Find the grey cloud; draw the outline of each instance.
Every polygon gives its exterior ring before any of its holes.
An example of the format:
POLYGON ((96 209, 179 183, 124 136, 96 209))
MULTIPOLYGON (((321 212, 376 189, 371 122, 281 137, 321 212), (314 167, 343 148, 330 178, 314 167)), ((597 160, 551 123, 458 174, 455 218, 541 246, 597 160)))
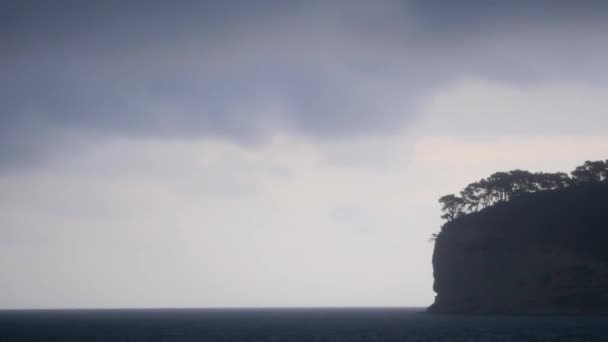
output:
POLYGON ((466 74, 506 81, 528 82, 558 79, 605 82, 608 51, 602 44, 606 4, 599 2, 465 2, 452 3, 429 1, 364 3, 339 1, 334 3, 234 2, 93 1, 19 2, 8 3, 0 18, 1 48, 6 52, 0 62, 0 102, 4 103, 0 119, 0 166, 47 155, 49 147, 66 141, 65 132, 92 140, 110 136, 130 136, 180 138, 222 137, 244 142, 257 142, 281 130, 313 137, 330 138, 391 132, 413 118, 418 101, 442 83, 466 74))

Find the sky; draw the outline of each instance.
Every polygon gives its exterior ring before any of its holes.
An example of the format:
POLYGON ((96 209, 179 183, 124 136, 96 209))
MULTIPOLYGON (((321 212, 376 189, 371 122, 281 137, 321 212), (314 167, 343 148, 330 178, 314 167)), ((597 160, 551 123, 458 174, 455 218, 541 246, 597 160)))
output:
POLYGON ((608 2, 602 1, 167 1, 23 1, 2 1, 0 21, 0 308, 252 307, 317 306, 427 306, 434 300, 430 235, 441 227, 439 197, 499 170, 570 171, 586 160, 608 159, 608 2))

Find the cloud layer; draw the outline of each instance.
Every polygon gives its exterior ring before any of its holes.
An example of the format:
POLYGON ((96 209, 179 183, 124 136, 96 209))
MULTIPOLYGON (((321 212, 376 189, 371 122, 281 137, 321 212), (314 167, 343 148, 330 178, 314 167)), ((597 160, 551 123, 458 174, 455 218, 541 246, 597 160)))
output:
POLYGON ((586 159, 604 159, 608 146, 608 49, 605 43, 608 2, 584 1, 305 1, 52 1, 25 1, 4 3, 0 15, 0 275, 0 308, 47 307, 311 306, 426 305, 432 301, 431 245, 425 241, 441 225, 436 198, 498 170, 567 171, 586 159))
POLYGON ((608 50, 603 43, 606 7, 602 2, 538 2, 509 5, 492 2, 460 2, 456 5, 436 2, 309 2, 305 4, 232 2, 213 4, 186 1, 172 2, 106 2, 102 4, 68 1, 52 3, 14 2, 3 13, 0 35, 5 55, 0 62, 2 99, 0 163, 11 164, 43 156, 71 145, 110 137, 226 138, 245 143, 259 142, 283 131, 316 138, 329 139, 365 135, 391 134, 416 118, 420 102, 446 83, 466 77, 515 82, 569 81, 600 84, 606 81, 608 50))

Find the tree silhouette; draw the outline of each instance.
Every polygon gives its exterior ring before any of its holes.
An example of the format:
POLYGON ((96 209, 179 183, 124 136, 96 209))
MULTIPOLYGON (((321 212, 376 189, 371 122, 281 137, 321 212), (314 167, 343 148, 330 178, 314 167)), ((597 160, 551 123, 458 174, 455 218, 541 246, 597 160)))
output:
POLYGON ((465 210, 472 211, 478 211, 481 205, 482 199, 485 195, 484 186, 479 182, 475 182, 470 184, 460 193, 464 202, 465 210))
POLYGON ((516 197, 524 193, 537 191, 542 187, 539 183, 540 179, 537 174, 534 174, 528 171, 516 169, 509 172, 510 178, 511 196, 516 197))
POLYGON ((449 221, 450 221, 460 216, 464 213, 464 203, 463 199, 452 194, 443 196, 438 200, 442 205, 442 210, 444 213, 441 217, 449 221))
POLYGON ((567 174, 562 172, 556 173, 535 173, 535 179, 536 187, 540 190, 552 190, 557 189, 564 188, 572 184, 572 180, 567 174))
POLYGON ((443 213, 442 218, 450 221, 468 213, 478 211, 497 203, 506 202, 527 193, 555 190, 579 184, 598 182, 608 182, 608 159, 598 161, 588 161, 571 172, 572 177, 563 172, 551 173, 538 172, 534 173, 519 169, 506 172, 496 172, 485 178, 467 185, 460 193, 460 197, 453 194, 445 195, 439 199, 443 213))
POLYGON ((575 181, 575 182, 580 183, 597 182, 606 181, 608 177, 608 161, 603 161, 587 161, 582 165, 577 167, 571 174, 575 181))

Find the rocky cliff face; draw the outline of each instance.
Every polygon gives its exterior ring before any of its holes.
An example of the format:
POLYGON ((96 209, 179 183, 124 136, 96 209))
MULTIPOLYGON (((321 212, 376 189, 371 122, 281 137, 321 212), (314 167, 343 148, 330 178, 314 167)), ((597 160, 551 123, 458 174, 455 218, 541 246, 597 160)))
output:
POLYGON ((444 225, 436 240, 433 257, 435 301, 428 311, 440 313, 575 313, 608 312, 608 184, 592 184, 565 189, 531 194, 466 215, 444 225))

